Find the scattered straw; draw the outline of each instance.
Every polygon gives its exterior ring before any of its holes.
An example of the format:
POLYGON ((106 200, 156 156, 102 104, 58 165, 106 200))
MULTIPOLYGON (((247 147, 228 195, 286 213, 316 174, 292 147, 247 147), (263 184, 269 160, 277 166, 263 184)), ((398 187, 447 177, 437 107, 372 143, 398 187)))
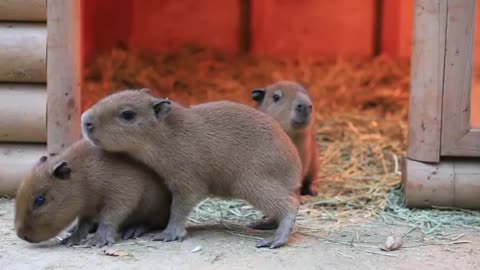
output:
MULTIPOLYGON (((401 187, 393 190, 388 194, 388 202, 385 211, 381 212, 380 216, 387 224, 404 225, 417 229, 427 236, 439 238, 445 233, 444 229, 450 226, 469 228, 480 230, 480 211, 475 211, 463 209, 444 207, 437 207, 433 209, 407 209, 404 205, 404 193, 401 187)), ((459 236, 458 238, 450 239, 450 242, 454 242, 460 238, 459 236)))

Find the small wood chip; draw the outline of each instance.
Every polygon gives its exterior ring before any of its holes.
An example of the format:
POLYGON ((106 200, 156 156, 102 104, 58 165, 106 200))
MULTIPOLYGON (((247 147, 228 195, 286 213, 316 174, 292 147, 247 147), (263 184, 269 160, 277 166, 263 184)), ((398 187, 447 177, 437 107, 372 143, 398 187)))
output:
POLYGON ((394 235, 387 237, 385 244, 380 249, 384 251, 393 251, 399 249, 403 246, 404 242, 402 238, 398 236, 394 235))
POLYGON ((103 254, 108 256, 119 257, 126 257, 133 256, 130 253, 124 250, 109 249, 105 249, 104 251, 103 249, 103 254))

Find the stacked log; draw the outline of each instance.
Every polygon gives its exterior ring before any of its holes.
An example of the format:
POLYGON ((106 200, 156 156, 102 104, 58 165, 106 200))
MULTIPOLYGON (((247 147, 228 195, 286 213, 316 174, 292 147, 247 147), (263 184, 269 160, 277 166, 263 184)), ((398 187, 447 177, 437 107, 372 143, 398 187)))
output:
POLYGON ((47 0, 0 0, 0 64, 0 116, 0 195, 13 195, 22 180, 42 154, 46 154, 47 128, 47 94, 46 90, 47 72, 46 58, 47 54, 47 27, 46 23, 47 13, 47 0))

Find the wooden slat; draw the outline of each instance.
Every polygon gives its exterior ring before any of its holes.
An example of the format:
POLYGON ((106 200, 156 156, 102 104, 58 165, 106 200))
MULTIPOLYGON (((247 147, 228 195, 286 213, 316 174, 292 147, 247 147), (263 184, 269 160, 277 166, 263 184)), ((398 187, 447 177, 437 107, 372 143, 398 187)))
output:
POLYGON ((47 71, 48 75, 47 90, 47 113, 48 117, 47 122, 47 145, 49 153, 57 153, 68 146, 81 137, 80 132, 80 110, 81 68, 80 45, 80 35, 81 31, 80 24, 80 0, 72 0, 68 1, 60 0, 48 0, 47 4, 48 12, 48 56, 47 71))
POLYGON ((444 67, 447 10, 447 1, 441 0, 416 0, 415 5, 414 40, 411 71, 411 92, 409 110, 408 158, 415 160, 427 162, 438 162, 440 158, 441 126, 444 67))
POLYGON ((46 22, 46 0, 0 0, 0 20, 5 21, 33 21, 46 22))
POLYGON ((40 23, 36 24, 14 23, 0 23, 0 82, 46 82, 46 49, 47 29, 45 25, 40 23))
POLYGON ((431 163, 424 163, 408 159, 404 159, 403 166, 404 166, 402 175, 405 191, 406 206, 419 208, 435 206, 453 206, 455 197, 454 190, 455 182, 454 177, 453 162, 445 162, 433 164, 431 163))
POLYGON ((442 159, 438 164, 424 163, 407 159, 404 163, 404 172, 402 176, 404 181, 406 202, 407 207, 413 207, 420 208, 425 207, 440 206, 457 207, 475 209, 480 209, 480 180, 480 159, 451 158, 447 159, 442 159))
POLYGON ((46 142, 46 91, 45 86, 39 85, 0 85, 0 142, 46 142))
POLYGON ((472 129, 470 125, 471 109, 471 99, 473 55, 475 40, 476 0, 448 0, 448 7, 447 38, 446 47, 444 84, 443 105, 441 154, 445 156, 469 156, 480 157, 480 130, 472 129))
POLYGON ((31 168, 46 151, 46 145, 42 144, 4 144, 0 144, 0 196, 10 195, 14 195, 19 185, 26 175, 27 175, 31 168))

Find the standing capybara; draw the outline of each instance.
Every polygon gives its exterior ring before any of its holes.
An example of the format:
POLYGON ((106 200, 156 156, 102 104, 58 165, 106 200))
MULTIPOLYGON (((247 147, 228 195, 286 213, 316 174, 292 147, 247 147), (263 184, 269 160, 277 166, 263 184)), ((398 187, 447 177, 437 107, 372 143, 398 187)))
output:
POLYGON ((153 170, 124 154, 111 153, 93 145, 87 140, 80 140, 57 155, 49 157, 42 156, 18 189, 16 196, 15 226, 17 234, 20 238, 32 243, 45 241, 57 235, 78 217, 78 222, 72 235, 62 241, 63 244, 76 245, 83 243, 100 247, 107 245, 111 246, 116 241, 118 232, 122 231, 122 238, 126 239, 139 236, 149 229, 164 229, 168 223, 172 197, 162 180, 153 170), (99 224, 92 238, 87 239, 88 233, 94 224, 99 224))
POLYGON ((125 152, 156 170, 164 179, 173 196, 170 220, 166 229, 161 233, 154 236, 154 240, 168 241, 181 240, 186 236, 185 224, 188 216, 195 205, 208 196, 244 199, 262 211, 273 220, 278 221, 279 225, 274 235, 258 242, 256 247, 266 247, 275 248, 285 245, 294 226, 299 204, 297 192, 302 175, 301 161, 296 148, 277 122, 270 117, 246 105, 224 101, 207 103, 187 108, 165 99, 153 97, 148 89, 142 90, 127 90, 108 96, 93 106, 82 115, 82 131, 92 142, 108 151, 125 152))
POLYGON ((257 109, 271 116, 278 121, 296 146, 302 161, 303 169, 303 178, 301 190, 301 195, 307 195, 316 196, 318 191, 317 174, 318 170, 317 163, 317 148, 315 140, 314 121, 314 109, 312 101, 306 88, 296 82, 286 81, 280 81, 264 88, 258 88, 252 91, 252 99, 257 102, 257 109))

